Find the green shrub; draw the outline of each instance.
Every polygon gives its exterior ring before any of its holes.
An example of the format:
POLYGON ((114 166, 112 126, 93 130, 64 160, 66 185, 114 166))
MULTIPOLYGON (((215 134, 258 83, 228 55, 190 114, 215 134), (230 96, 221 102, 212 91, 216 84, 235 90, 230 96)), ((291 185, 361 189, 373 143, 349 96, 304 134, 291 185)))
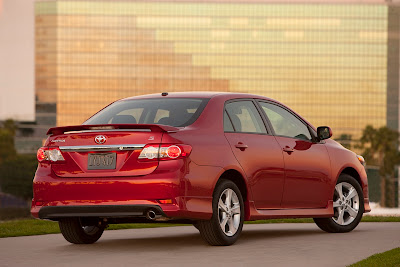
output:
POLYGON ((28 201, 32 198, 32 183, 33 179, 37 166, 37 160, 35 155, 16 155, 15 158, 5 160, 1 163, 0 168, 0 183, 2 191, 22 198, 28 201))

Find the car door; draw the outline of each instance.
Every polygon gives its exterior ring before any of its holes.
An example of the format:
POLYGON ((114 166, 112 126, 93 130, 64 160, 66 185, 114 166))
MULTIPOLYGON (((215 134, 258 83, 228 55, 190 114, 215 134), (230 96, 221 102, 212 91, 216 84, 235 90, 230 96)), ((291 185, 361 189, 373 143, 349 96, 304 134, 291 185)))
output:
POLYGON ((254 202, 257 209, 279 208, 282 199, 284 180, 284 172, 283 153, 273 135, 268 134, 265 124, 253 100, 240 100, 228 102, 225 106, 224 117, 224 129, 226 137, 236 158, 242 167, 248 179, 248 184, 252 192, 254 202))
POLYGON ((276 138, 283 152, 285 167, 285 176, 284 191, 281 206, 283 208, 319 208, 326 207, 329 199, 330 189, 329 184, 331 172, 330 161, 327 150, 323 142, 317 142, 308 125, 291 111, 282 106, 274 103, 259 101, 259 103, 273 129, 276 138))

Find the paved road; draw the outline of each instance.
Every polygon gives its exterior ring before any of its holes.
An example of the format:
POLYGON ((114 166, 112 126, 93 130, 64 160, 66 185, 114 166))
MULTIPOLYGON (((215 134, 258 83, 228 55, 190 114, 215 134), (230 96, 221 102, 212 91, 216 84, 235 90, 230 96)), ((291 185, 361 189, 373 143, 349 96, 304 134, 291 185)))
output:
POLYGON ((98 242, 92 245, 72 245, 66 242, 60 234, 26 237, 4 238, 0 240, 0 266, 139 266, 274 266, 345 266, 365 258, 373 254, 400 247, 400 223, 361 223, 353 232, 345 234, 330 234, 322 232, 313 224, 279 224, 245 225, 241 238, 235 245, 228 247, 213 247, 205 244, 195 228, 191 226, 166 228, 106 231, 98 242))

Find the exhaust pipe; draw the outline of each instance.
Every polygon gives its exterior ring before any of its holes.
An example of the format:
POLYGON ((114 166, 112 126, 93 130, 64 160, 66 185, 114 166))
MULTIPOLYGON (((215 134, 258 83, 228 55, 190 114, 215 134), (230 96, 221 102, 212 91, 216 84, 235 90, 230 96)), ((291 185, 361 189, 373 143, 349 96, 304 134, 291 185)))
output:
POLYGON ((151 210, 151 209, 147 211, 146 214, 146 218, 150 220, 155 220, 156 218, 156 212, 155 214, 154 210, 151 210))
POLYGON ((156 214, 156 211, 152 209, 149 209, 146 213, 146 217, 148 220, 152 220, 153 221, 161 218, 164 216, 156 214))

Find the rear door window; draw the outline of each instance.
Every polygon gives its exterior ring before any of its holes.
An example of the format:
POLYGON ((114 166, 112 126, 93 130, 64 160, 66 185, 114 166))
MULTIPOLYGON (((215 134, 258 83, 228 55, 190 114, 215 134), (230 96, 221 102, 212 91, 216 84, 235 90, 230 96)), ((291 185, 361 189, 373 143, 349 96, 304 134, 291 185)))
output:
MULTIPOLYGON (((250 133, 267 133, 265 126, 259 113, 253 102, 250 100, 245 100, 241 101, 237 101, 226 104, 226 108, 227 116, 230 120, 233 126, 235 132, 250 133)), ((229 125, 224 118, 224 125, 227 124, 229 125)))

